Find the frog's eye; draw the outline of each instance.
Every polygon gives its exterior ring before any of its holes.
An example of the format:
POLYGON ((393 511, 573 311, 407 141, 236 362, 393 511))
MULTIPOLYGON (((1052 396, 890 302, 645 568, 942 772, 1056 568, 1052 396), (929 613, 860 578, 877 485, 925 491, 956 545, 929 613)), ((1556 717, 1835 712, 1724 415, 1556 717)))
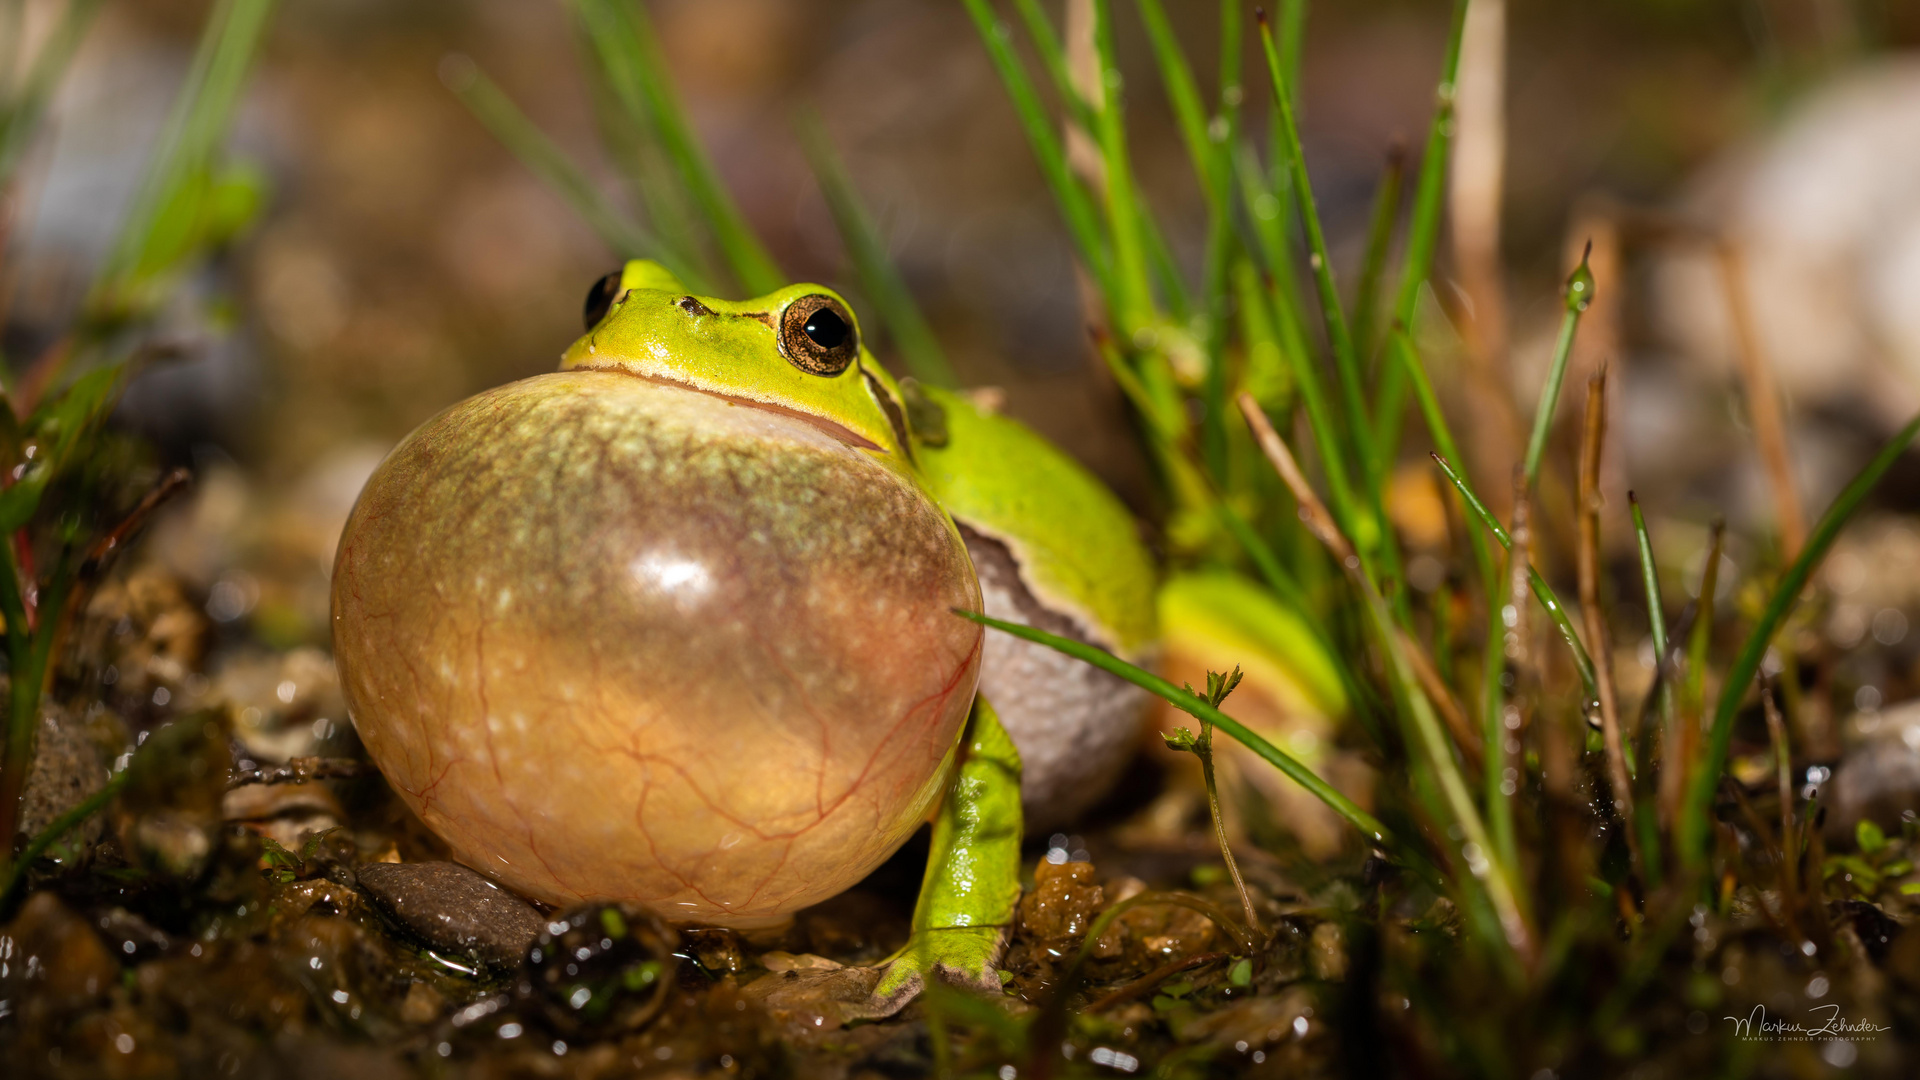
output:
POLYGON ((590 331, 605 318, 618 294, 622 278, 622 271, 616 270, 598 279, 589 290, 584 307, 585 328, 590 331))
POLYGON ((835 376, 846 370, 857 355, 859 346, 857 331, 851 314, 840 301, 829 295, 813 294, 798 298, 787 305, 779 320, 778 343, 781 354, 801 370, 824 376, 835 376))

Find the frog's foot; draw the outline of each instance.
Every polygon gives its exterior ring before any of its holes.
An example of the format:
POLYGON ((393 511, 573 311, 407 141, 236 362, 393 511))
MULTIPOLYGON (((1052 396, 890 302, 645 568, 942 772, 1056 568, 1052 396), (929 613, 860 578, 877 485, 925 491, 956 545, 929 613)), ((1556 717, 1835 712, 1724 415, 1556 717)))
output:
POLYGON ((880 966, 880 979, 861 1011, 863 1018, 880 1018, 895 1014, 921 992, 931 976, 970 990, 998 996, 1003 990, 997 968, 1009 935, 1003 926, 934 928, 917 932, 907 946, 880 966))

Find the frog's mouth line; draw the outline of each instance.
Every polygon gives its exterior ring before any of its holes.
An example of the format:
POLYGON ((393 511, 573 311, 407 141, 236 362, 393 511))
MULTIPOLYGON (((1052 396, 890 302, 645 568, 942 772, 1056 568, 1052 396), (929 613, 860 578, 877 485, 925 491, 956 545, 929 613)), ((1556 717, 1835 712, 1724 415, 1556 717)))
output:
POLYGON ((568 370, 597 371, 618 374, 655 384, 701 393, 735 405, 749 407, 782 415, 801 421, 842 443, 853 448, 887 454, 888 450, 834 420, 786 406, 710 389, 689 382, 648 373, 637 372, 619 365, 580 364, 568 370))

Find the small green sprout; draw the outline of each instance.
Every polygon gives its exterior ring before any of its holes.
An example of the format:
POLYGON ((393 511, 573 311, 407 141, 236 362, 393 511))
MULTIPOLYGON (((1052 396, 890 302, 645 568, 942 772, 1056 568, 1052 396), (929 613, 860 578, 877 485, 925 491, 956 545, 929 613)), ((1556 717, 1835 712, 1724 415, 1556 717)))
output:
MULTIPOLYGON (((1218 708, 1240 683, 1243 678, 1243 672, 1237 664, 1232 671, 1224 675, 1209 671, 1207 677, 1207 689, 1204 697, 1212 707, 1218 708)), ((1190 685, 1187 689, 1192 692, 1190 685)))
POLYGON ((1876 854, 1886 847, 1888 841, 1882 829, 1872 820, 1864 818, 1857 823, 1855 832, 1857 845, 1862 853, 1868 855, 1876 854))
MULTIPOLYGON (((1195 754, 1201 761, 1210 814, 1224 861, 1241 899, 1249 930, 1258 934, 1258 923, 1250 896, 1233 856, 1225 831, 1220 811, 1211 749, 1212 723, 1203 716, 1199 736, 1184 727, 1161 735, 1169 749, 1195 754)), ((1242 681, 1243 673, 1237 664, 1230 673, 1207 672, 1205 693, 1198 692, 1189 684, 1184 685, 1185 692, 1216 710, 1242 681)))

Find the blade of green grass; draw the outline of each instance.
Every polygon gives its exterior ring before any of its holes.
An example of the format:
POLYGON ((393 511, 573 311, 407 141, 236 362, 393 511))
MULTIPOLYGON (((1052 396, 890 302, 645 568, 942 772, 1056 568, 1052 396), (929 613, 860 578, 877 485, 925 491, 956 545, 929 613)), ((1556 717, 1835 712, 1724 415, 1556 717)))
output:
POLYGON ((442 81, 520 162, 560 195, 620 258, 646 257, 656 259, 690 288, 709 294, 713 287, 699 268, 683 261, 609 199, 577 165, 516 107, 512 100, 465 57, 452 57, 442 65, 442 81))
POLYGON ((1385 746, 1371 696, 1363 692, 1363 685, 1349 663, 1343 650, 1336 648, 1332 636, 1297 581, 1287 572, 1270 546, 1251 525, 1222 498, 1215 502, 1216 512, 1227 532, 1237 540, 1270 590, 1300 618, 1322 653, 1331 661, 1353 714, 1376 746, 1385 746))
MULTIPOLYGON (((1307 14, 1307 0, 1282 0, 1278 12, 1279 28, 1277 34, 1281 50, 1281 64, 1290 101, 1296 116, 1300 114, 1302 104, 1296 92, 1300 80, 1307 14)), ((1269 112, 1270 164, 1267 186, 1277 192, 1289 192, 1291 185, 1287 146, 1277 109, 1269 112)), ((1282 225, 1285 234, 1290 240, 1292 220, 1283 216, 1282 225)))
POLYGON ((1034 43, 1034 47, 1067 114, 1069 121, 1091 135, 1095 124, 1092 107, 1074 84, 1066 57, 1066 51, 1057 32, 1037 0, 1015 0, 1015 5, 1034 43))
POLYGON ((612 47, 611 35, 595 35, 577 13, 573 20, 581 53, 594 59, 587 69, 602 143, 644 211, 643 225, 655 235, 661 253, 680 264, 700 267, 703 292, 712 292, 710 283, 720 278, 711 259, 711 244, 698 211, 665 153, 631 67, 634 58, 628 52, 612 47))
MULTIPOLYGON (((1371 429, 1361 390, 1358 363, 1332 271, 1332 266, 1306 167, 1292 105, 1293 92, 1286 82, 1285 68, 1269 24, 1261 12, 1260 32, 1298 213, 1309 243, 1310 260, 1345 410, 1347 440, 1366 498, 1351 505, 1347 532, 1357 543, 1357 552, 1376 585, 1381 579, 1402 580, 1398 546, 1385 522, 1382 463, 1371 440, 1371 429)), ((1393 610, 1403 625, 1412 619, 1404 588, 1394 591, 1393 610)))
POLYGON ((1293 383, 1307 414, 1308 424, 1326 481, 1333 512, 1344 529, 1352 530, 1356 520, 1354 495, 1346 457, 1340 444, 1340 428, 1327 397, 1321 375, 1300 327, 1286 318, 1284 301, 1270 282, 1263 310, 1266 316, 1274 320, 1274 337, 1293 376, 1293 383))
MULTIPOLYGON (((1668 634, 1657 570, 1649 534, 1641 507, 1634 492, 1628 491, 1628 497, 1641 568, 1657 671, 1668 662, 1668 634)), ((1657 888, 1663 875, 1662 844, 1654 788, 1655 770, 1650 767, 1642 770, 1642 791, 1637 802, 1642 849, 1647 853, 1646 864, 1649 876, 1648 888, 1657 888)), ((1673 703, 1671 682, 1656 673, 1661 730, 1672 731, 1673 703)), ((1645 724, 1639 758, 1651 764, 1652 724, 1645 724)))
POLYGON ((1920 417, 1913 419, 1869 463, 1842 491, 1817 524, 1805 547, 1779 581, 1726 676, 1712 721, 1706 760, 1692 782, 1680 824, 1680 850, 1688 865, 1697 866, 1704 860, 1713 795, 1726 765, 1734 720, 1775 635, 1838 534, 1920 430, 1920 417))
POLYGON ((1581 316, 1590 305, 1594 294, 1593 279, 1588 263, 1591 244, 1567 282, 1565 292, 1565 309, 1546 383, 1540 396, 1525 459, 1525 481, 1530 491, 1536 486, 1542 457, 1581 316))
MULTIPOLYGON (((1069 167, 1062 144, 1022 63, 1014 52, 1009 27, 995 15, 988 0, 963 0, 1013 106, 1043 176, 1054 197, 1081 257, 1081 262, 1103 296, 1114 296, 1112 260, 1093 200, 1069 167)), ((1049 53, 1060 52, 1056 40, 1049 53)))
POLYGON ((1401 629, 1376 585, 1366 575, 1351 543, 1313 492, 1289 450, 1250 396, 1241 394, 1239 407, 1263 453, 1299 501, 1301 520, 1343 568, 1363 602, 1372 636, 1384 659, 1394 700, 1407 727, 1415 781, 1436 784, 1440 798, 1428 800, 1438 827, 1461 843, 1460 854, 1470 873, 1453 879, 1473 903, 1483 898, 1496 912, 1506 955, 1531 954, 1533 936, 1517 881, 1517 868, 1505 862, 1493 844, 1455 756, 1455 745, 1443 728, 1432 701, 1414 669, 1409 636, 1401 629))
POLYGON ((1666 623, 1656 565, 1649 534, 1640 504, 1634 492, 1629 491, 1628 496, 1637 542, 1637 549, 1642 571, 1643 584, 1649 611, 1650 632, 1657 657, 1665 657, 1668 648, 1666 623))
POLYGON ((1192 303, 1177 260, 1143 195, 1135 185, 1132 198, 1140 238, 1147 254, 1151 280, 1158 286, 1171 318, 1183 327, 1192 316, 1192 303))
MULTIPOLYGON (((1517 735, 1505 727, 1505 698, 1502 681, 1507 669, 1505 658, 1505 636, 1499 622, 1502 610, 1512 601, 1509 571, 1487 582, 1488 627, 1483 644, 1479 703, 1485 752, 1482 796, 1485 802, 1490 831, 1497 849, 1509 865, 1518 865, 1518 849, 1512 803, 1521 778, 1513 777, 1515 792, 1507 791, 1505 740, 1517 735)), ((1511 568, 1512 555, 1509 550, 1507 569, 1511 568)), ((1469 533, 1480 532, 1468 526, 1469 533)))
POLYGON ((816 114, 805 112, 799 120, 800 140, 869 299, 874 303, 908 370, 921 382, 950 387, 960 385, 937 340, 921 312, 857 193, 816 114))
POLYGON ((161 135, 155 153, 116 240, 95 281, 88 307, 102 314, 123 311, 143 303, 138 295, 149 282, 175 268, 191 251, 205 228, 212 167, 224 141, 259 39, 273 8, 273 0, 221 0, 206 24, 186 80, 161 135))
POLYGON ((0 919, 11 915, 19 890, 25 883, 27 871, 32 863, 70 831, 108 805, 125 786, 129 770, 124 768, 110 776, 102 788, 56 818, 30 840, 6 869, 4 884, 0 886, 0 919))
MULTIPOLYGON (((1547 612, 1566 641, 1582 679, 1587 701, 1595 700, 1596 685, 1592 661, 1565 609, 1551 588, 1535 569, 1530 571, 1530 584, 1533 594, 1547 612)), ((1449 461, 1436 453, 1434 459, 1482 525, 1492 533, 1503 549, 1511 550, 1511 539, 1449 461)))
POLYGON ((1698 717, 1704 713, 1707 666, 1718 597, 1719 569, 1724 549, 1725 531, 1724 521, 1716 520, 1712 526, 1695 618, 1687 642, 1685 678, 1682 684, 1684 705, 1690 715, 1698 717))
MULTIPOLYGON (((1390 333, 1387 346, 1394 360, 1415 391, 1416 399, 1437 452, 1447 461, 1461 460, 1459 448, 1415 346, 1403 326, 1396 325, 1390 333)), ((1476 566, 1488 594, 1499 591, 1494 578, 1496 567, 1481 530, 1468 528, 1467 535, 1476 566)), ((1461 492, 1462 501, 1471 509, 1477 501, 1467 492, 1461 492)), ((1489 611, 1499 610, 1489 598, 1489 611)), ((1482 506, 1478 511, 1480 516, 1486 516, 1482 506)))
POLYGON ((1238 380, 1240 386, 1252 394, 1272 416, 1290 411, 1294 396, 1294 384, 1279 340, 1274 318, 1266 309, 1267 304, 1258 272, 1250 260, 1241 257, 1233 264, 1232 279, 1244 358, 1238 380))
POLYGON ((1102 95, 1095 112, 1095 134, 1103 164, 1107 227, 1112 244, 1114 272, 1108 302, 1115 322, 1125 336, 1151 323, 1155 315, 1149 270, 1150 246, 1143 227, 1144 209, 1139 202, 1131 168, 1124 119, 1123 82, 1114 47, 1110 9, 1105 2, 1094 3, 1093 35, 1102 95))
POLYGON ((1200 178, 1203 195, 1218 212, 1225 167, 1223 143, 1214 139, 1209 130, 1209 122, 1192 69, 1159 0, 1136 0, 1179 129, 1196 176, 1200 178))
MULTIPOLYGON (((64 6, 54 27, 33 58, 18 93, 11 93, 11 77, 0 81, 0 95, 9 95, 0 111, 0 188, 10 181, 22 155, 41 126, 53 94, 104 0, 71 0, 64 6)), ((15 25, 9 27, 3 47, 12 58, 21 45, 19 5, 10 6, 15 25)))
POLYGON ((1129 364, 1110 334, 1095 332, 1095 346, 1122 392, 1139 413, 1153 454, 1168 484, 1185 505, 1193 505, 1190 489, 1201 483, 1202 479, 1177 448, 1185 445, 1188 433, 1188 417, 1170 367, 1159 354, 1146 354, 1137 367, 1129 364))
MULTIPOLYGON (((1467 11, 1471 0, 1455 0, 1447 49, 1435 97, 1436 106, 1425 144, 1408 229, 1403 271, 1393 312, 1393 321, 1408 328, 1414 328, 1420 293, 1430 275, 1443 215, 1445 187, 1454 131, 1455 94, 1467 11)), ((1396 458, 1407 388, 1403 374, 1391 366, 1386 369, 1376 395, 1375 440, 1385 461, 1396 458)))
MULTIPOLYGON (((1405 178, 1406 158, 1404 145, 1397 140, 1389 151, 1371 212, 1366 251, 1356 292, 1353 325, 1357 355, 1363 367, 1369 367, 1374 347, 1379 291, 1397 220, 1405 178)), ((1381 464, 1388 466, 1392 464, 1389 459, 1381 464)))
POLYGON ((787 280, 760 241, 720 179, 708 155, 691 130, 666 73, 666 65, 643 5, 609 0, 571 0, 597 49, 616 50, 625 57, 618 69, 630 75, 630 83, 616 81, 613 88, 624 97, 633 92, 642 100, 627 103, 629 108, 644 109, 664 151, 714 235, 717 245, 747 295, 759 295, 779 289, 787 280))
POLYGON ((1226 477, 1230 467, 1230 445, 1226 420, 1228 385, 1228 343, 1230 338, 1234 265, 1241 253, 1234 217, 1234 174, 1233 151, 1240 139, 1242 21, 1237 0, 1220 0, 1219 110, 1207 129, 1213 167, 1211 178, 1203 178, 1213 189, 1210 197, 1203 283, 1206 336, 1204 348, 1207 366, 1202 387, 1204 457, 1215 476, 1226 477))
POLYGON ((1400 842, 1383 824, 1316 775, 1312 770, 1236 720, 1195 695, 1178 688, 1158 676, 1130 664, 1094 646, 1019 624, 1007 622, 962 609, 954 609, 954 613, 977 623, 1050 648, 1090 664, 1158 696, 1170 704, 1228 734, 1310 792, 1377 845, 1398 850, 1400 842))
MULTIPOLYGON (((0 104, 0 113, 10 109, 17 69, 23 58, 24 40, 25 0, 0 0, 0 104)), ((0 123, 4 123, 4 118, 0 116, 0 123)))
POLYGON ((1268 68, 1297 210, 1309 244, 1311 266, 1346 411, 1347 434, 1355 458, 1370 488, 1375 485, 1378 462, 1372 448, 1371 431, 1363 401, 1353 343, 1332 274, 1332 266, 1305 164, 1282 61, 1270 27, 1261 16, 1261 37, 1268 68))

